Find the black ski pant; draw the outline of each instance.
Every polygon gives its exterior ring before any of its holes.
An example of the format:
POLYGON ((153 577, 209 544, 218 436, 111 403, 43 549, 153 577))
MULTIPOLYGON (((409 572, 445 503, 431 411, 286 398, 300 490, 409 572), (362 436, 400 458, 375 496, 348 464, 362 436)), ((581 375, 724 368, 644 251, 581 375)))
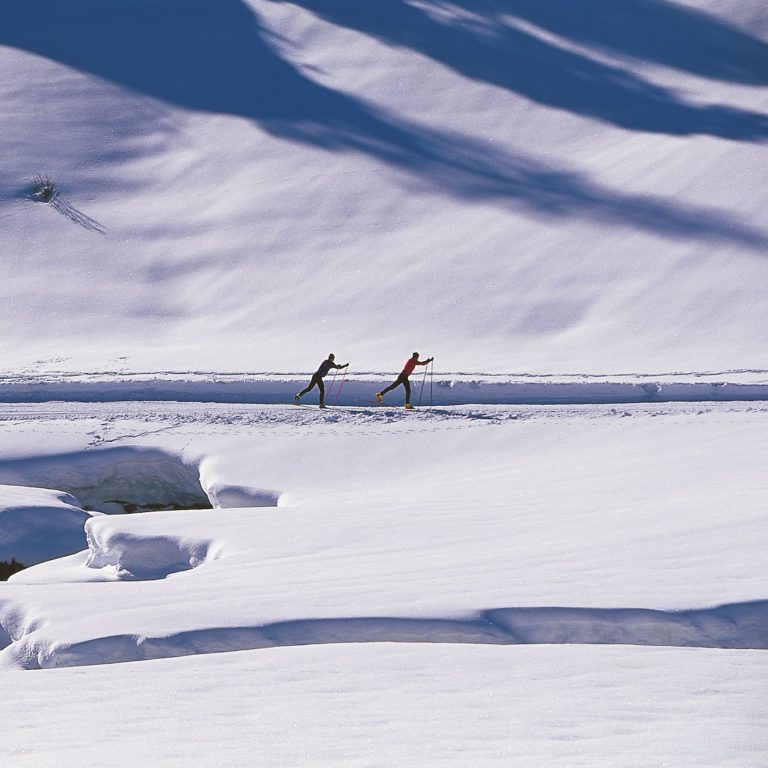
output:
POLYGON ((380 395, 383 395, 402 384, 405 389, 405 400, 406 404, 410 403, 411 389, 408 375, 401 373, 393 383, 381 391, 380 395))
POLYGON ((298 394, 300 398, 313 389, 314 386, 318 386, 320 405, 324 405, 324 401, 325 391, 323 379, 319 374, 315 373, 312 377, 308 386, 298 394))

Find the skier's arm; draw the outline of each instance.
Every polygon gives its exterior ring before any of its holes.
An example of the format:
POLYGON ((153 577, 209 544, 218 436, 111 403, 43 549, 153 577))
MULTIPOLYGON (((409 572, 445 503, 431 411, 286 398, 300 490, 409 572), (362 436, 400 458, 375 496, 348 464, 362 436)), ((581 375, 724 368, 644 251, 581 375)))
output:
POLYGON ((426 360, 422 361, 416 361, 416 365, 420 365, 421 366, 426 365, 432 362, 435 359, 432 357, 426 360))
POLYGON ((340 364, 338 365, 334 364, 334 368, 339 369, 347 368, 349 365, 349 363, 345 363, 347 364, 340 364))

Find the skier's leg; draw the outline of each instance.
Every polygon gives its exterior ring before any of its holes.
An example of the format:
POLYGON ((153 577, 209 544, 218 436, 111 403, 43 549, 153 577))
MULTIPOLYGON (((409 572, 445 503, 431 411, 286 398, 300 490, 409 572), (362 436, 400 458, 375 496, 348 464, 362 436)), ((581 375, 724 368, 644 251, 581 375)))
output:
POLYGON ((298 393, 298 397, 302 397, 310 391, 317 385, 319 380, 317 375, 313 375, 309 383, 305 389, 298 393))
POLYGON ((404 376, 402 382, 405 389, 405 400, 406 406, 410 405, 410 401, 411 389, 408 377, 404 376))
POLYGON ((317 384, 319 389, 319 393, 320 407, 325 409, 325 392, 324 383, 322 378, 318 378, 317 384))
POLYGON ((299 404, 300 398, 310 391, 312 388, 312 381, 310 384, 294 396, 294 401, 295 399, 296 404, 299 404))
POLYGON ((400 385, 401 381, 399 376, 398 379, 381 391, 379 394, 383 395, 391 391, 400 385))

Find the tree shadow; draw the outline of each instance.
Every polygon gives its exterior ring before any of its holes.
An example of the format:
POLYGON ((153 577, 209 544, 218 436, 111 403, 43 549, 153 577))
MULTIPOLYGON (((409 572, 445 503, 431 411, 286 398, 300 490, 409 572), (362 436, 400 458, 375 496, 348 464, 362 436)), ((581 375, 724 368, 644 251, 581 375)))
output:
POLYGON ((706 77, 758 85, 768 82, 768 45, 706 15, 659 0, 600 0, 586 4, 572 0, 455 0, 448 4, 416 5, 404 0, 379 0, 374 4, 351 0, 269 0, 300 6, 335 24, 368 34, 390 45, 412 49, 468 77, 512 91, 545 106, 560 109, 633 130, 679 135, 707 134, 733 140, 758 141, 768 138, 768 116, 720 104, 698 105, 684 101, 674 90, 657 85, 620 65, 606 63, 548 42, 520 22, 536 25, 570 40, 640 60, 649 60, 706 77))
POLYGON ((491 199, 502 205, 518 209, 522 206, 534 215, 553 218, 576 217, 653 233, 669 239, 697 239, 738 244, 762 252, 768 245, 768 233, 753 227, 726 212, 711 208, 691 206, 657 196, 628 194, 594 183, 583 173, 555 168, 525 156, 501 153, 486 145, 463 138, 433 135, 423 142, 422 150, 414 159, 414 166, 422 169, 414 184, 436 182, 463 198, 491 199))
MULTIPOLYGON (((768 44, 700 11, 661 0, 592 0, 588 3, 578 0, 473 0, 471 6, 478 11, 506 12, 569 40, 643 62, 651 62, 713 80, 760 86, 768 84, 768 44)), ((465 0, 461 3, 469 9, 470 3, 465 0)))
MULTIPOLYGON (((63 5, 59 0, 5 0, 0 6, 0 44, 26 50, 186 109, 247 117, 277 137, 334 151, 360 151, 404 172, 411 181, 459 198, 484 200, 549 217, 582 216, 673 237, 719 239, 764 249, 767 236, 726 213, 684 206, 661 198, 624 195, 593 183, 585 176, 501 151, 489 144, 464 135, 426 129, 377 110, 358 99, 316 83, 278 53, 272 35, 241 0, 81 0, 63 5)), ((438 24, 422 10, 401 0, 378 0, 374 3, 295 0, 300 4, 345 26, 356 26, 391 43, 407 45, 481 79, 516 88, 530 96, 539 87, 542 99, 567 109, 568 99, 576 99, 571 108, 622 124, 675 132, 718 130, 731 138, 757 138, 768 131, 762 117, 716 107, 699 109, 680 104, 668 92, 637 80, 626 73, 558 49, 511 28, 496 24, 490 37, 475 30, 438 24)), ((101 226, 69 207, 70 218, 97 232, 101 226)), ((485 5, 499 14, 512 4, 485 0, 485 5)))

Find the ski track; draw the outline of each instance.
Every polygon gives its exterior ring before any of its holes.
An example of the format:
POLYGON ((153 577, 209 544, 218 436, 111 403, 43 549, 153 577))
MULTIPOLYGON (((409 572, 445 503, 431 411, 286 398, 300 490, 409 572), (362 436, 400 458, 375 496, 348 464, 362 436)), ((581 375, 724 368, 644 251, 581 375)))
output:
POLYGON ((66 421, 101 420, 101 429, 93 434, 93 445, 143 437, 190 424, 213 426, 240 426, 268 428, 276 425, 300 428, 342 425, 369 426, 376 429, 407 422, 411 428, 420 430, 441 429, 457 426, 501 424, 505 422, 535 420, 609 419, 641 417, 735 417, 768 414, 768 403, 752 402, 659 403, 612 405, 472 405, 421 407, 408 412, 401 406, 329 406, 325 409, 310 406, 230 404, 225 403, 131 402, 112 403, 0 404, 0 423, 20 423, 40 421, 66 421), (137 429, 118 435, 103 436, 99 433, 115 430, 121 421, 165 425, 154 429, 137 429))

